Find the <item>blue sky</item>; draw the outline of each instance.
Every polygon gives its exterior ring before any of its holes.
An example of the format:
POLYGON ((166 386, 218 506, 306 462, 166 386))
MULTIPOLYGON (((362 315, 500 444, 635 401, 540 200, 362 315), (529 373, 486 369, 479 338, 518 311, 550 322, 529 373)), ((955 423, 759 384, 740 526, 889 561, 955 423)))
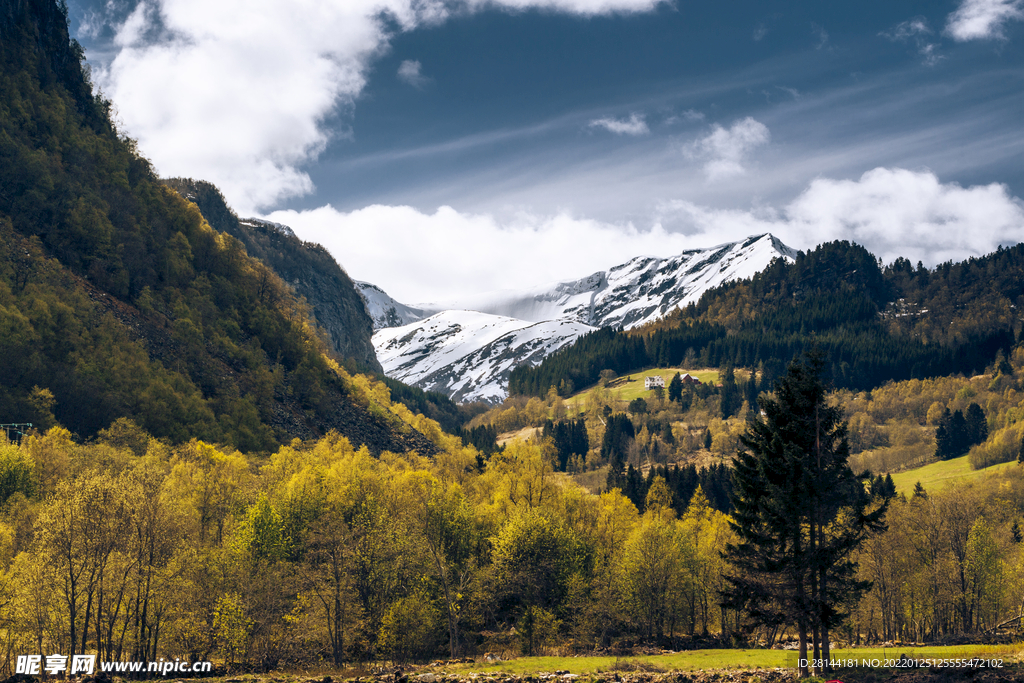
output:
POLYGON ((929 264, 976 255, 1024 238, 1024 0, 971 0, 847 3, 747 1, 725 3, 642 0, 388 0, 302 1, 93 0, 69 3, 73 31, 86 48, 98 86, 113 100, 122 123, 162 174, 205 178, 218 184, 242 215, 258 213, 293 226, 302 237, 324 243, 355 278, 373 281, 406 302, 453 298, 468 290, 518 287, 584 275, 642 253, 666 254, 771 230, 797 249, 835 238, 859 241, 888 262, 900 254, 929 264))

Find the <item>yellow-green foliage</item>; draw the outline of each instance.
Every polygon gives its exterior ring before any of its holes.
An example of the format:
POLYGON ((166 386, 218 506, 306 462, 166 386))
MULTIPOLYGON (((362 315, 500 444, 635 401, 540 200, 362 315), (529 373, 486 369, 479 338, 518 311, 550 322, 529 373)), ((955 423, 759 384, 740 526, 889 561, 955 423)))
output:
MULTIPOLYGON (((90 652, 111 652, 118 642, 140 648, 155 628, 163 634, 152 656, 205 651, 229 664, 250 666, 269 660, 310 662, 319 654, 336 663, 365 657, 430 658, 483 639, 483 648, 592 650, 611 625, 630 638, 712 633, 737 628, 739 616, 716 606, 727 568, 721 554, 731 536, 727 516, 712 509, 699 487, 681 517, 673 512, 668 488, 657 478, 649 488, 644 516, 617 489, 593 496, 551 470, 551 453, 544 444, 514 443, 477 471, 475 451, 458 443, 437 458, 388 453, 377 459, 336 433, 314 442, 293 441, 262 459, 197 440, 173 446, 151 438, 129 421, 103 431, 103 441, 79 444, 61 427, 3 447, 4 462, 23 463, 32 473, 34 488, 19 487, 0 508, 0 586, 9 615, 0 624, 1 656, 42 646, 47 652, 68 650, 71 635, 90 652), (99 594, 123 596, 121 603, 95 600, 99 594), (514 623, 519 636, 501 633, 514 623)), ((1016 610, 1022 597, 1020 544, 1013 542, 1024 512, 1024 474, 1008 464, 1000 475, 947 493, 927 482, 927 499, 909 498, 913 485, 896 484, 908 498, 894 501, 888 531, 871 540, 858 556, 864 578, 874 581, 871 595, 855 610, 850 629, 915 639, 988 627, 1016 610)), ((363 391, 386 400, 371 383, 363 391)))
MULTIPOLYGON (((173 446, 151 438, 133 422, 123 420, 103 431, 102 440, 82 445, 60 426, 2 448, 3 462, 23 465, 32 485, 19 485, 0 509, 0 583, 12 617, 0 622, 0 637, 7 654, 43 645, 47 651, 82 650, 106 654, 118 646, 142 648, 155 628, 164 634, 152 656, 176 652, 212 653, 231 667, 283 658, 310 662, 321 651, 336 663, 369 656, 411 659, 428 657, 512 622, 527 627, 517 647, 592 646, 611 618, 638 635, 654 629, 680 633, 721 629, 720 611, 713 609, 728 525, 699 492, 683 519, 675 519, 667 487, 652 486, 645 517, 617 490, 595 496, 554 475, 547 445, 518 443, 493 456, 483 472, 476 471, 476 451, 454 440, 437 458, 387 453, 377 459, 335 432, 316 442, 291 441, 263 459, 197 440, 173 446), (664 598, 672 610, 651 620, 652 601, 664 598), (659 562, 669 568, 670 584, 659 586, 659 562), (96 600, 98 594, 122 596, 120 602, 96 600)), ((352 380, 365 397, 384 402, 387 396, 373 383, 352 380)))
POLYGON ((985 412, 989 428, 989 440, 971 449, 970 466, 977 469, 1017 459, 1024 430, 1024 347, 1017 347, 1006 362, 1013 374, 1003 374, 996 363, 988 374, 971 377, 944 377, 888 383, 869 392, 837 391, 837 398, 844 406, 849 421, 852 464, 856 468, 885 472, 920 467, 935 460, 935 426, 945 409, 965 411, 971 403, 978 403, 985 412))
POLYGON ((1020 541, 1021 494, 1024 489, 1024 476, 1016 466, 971 482, 959 482, 956 487, 925 486, 925 495, 912 495, 908 489, 893 501, 887 517, 888 531, 871 537, 858 553, 861 577, 874 583, 871 591, 854 616, 853 627, 875 632, 882 640, 932 641, 939 632, 981 631, 995 627, 1024 597, 1021 572, 1024 564, 1020 541))

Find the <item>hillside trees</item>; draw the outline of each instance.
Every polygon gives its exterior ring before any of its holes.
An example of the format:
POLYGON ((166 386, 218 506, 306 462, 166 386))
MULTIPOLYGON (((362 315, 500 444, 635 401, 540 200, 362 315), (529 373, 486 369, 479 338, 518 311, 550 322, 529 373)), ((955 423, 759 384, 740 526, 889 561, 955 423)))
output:
POLYGON ((568 471, 568 467, 575 457, 579 466, 584 463, 590 447, 589 438, 584 419, 559 420, 555 421, 546 420, 542 429, 541 438, 552 438, 557 453, 558 467, 559 471, 568 471))
POLYGON ((972 403, 967 407, 966 415, 959 409, 951 413, 947 407, 938 421, 936 432, 936 447, 935 456, 942 460, 958 457, 967 453, 973 445, 984 442, 988 437, 988 427, 984 412, 977 403, 972 403))
MULTIPOLYGON (((251 257, 239 239, 212 229, 197 207, 164 185, 132 141, 117 131, 110 118, 110 104, 93 95, 80 48, 68 35, 66 7, 54 0, 6 3, 0 23, 0 324, 0 411, 6 421, 31 422, 44 429, 58 423, 87 438, 119 418, 130 417, 153 435, 181 444, 195 438, 268 454, 290 437, 313 438, 335 427, 370 445, 376 453, 419 438, 372 409, 327 352, 329 347, 310 319, 309 308, 267 265, 251 257)), ((312 262, 325 263, 331 258, 320 249, 312 262)), ((361 313, 366 323, 363 347, 369 348, 369 319, 361 313)), ((362 304, 349 282, 349 293, 361 312, 362 304)), ((422 441, 415 447, 425 452, 430 448, 422 441)))
POLYGON ((828 375, 836 386, 866 391, 887 381, 960 373, 972 375, 988 367, 998 352, 1008 353, 1015 341, 1014 330, 1019 324, 1012 311, 1024 303, 1017 274, 1024 271, 1024 244, 958 264, 943 264, 933 271, 880 267, 875 258, 860 245, 834 241, 797 255, 794 264, 780 259, 747 281, 727 283, 704 294, 699 302, 650 325, 627 331, 598 330, 551 355, 535 368, 519 367, 510 375, 510 392, 539 396, 568 377, 579 388, 594 385, 602 368, 611 368, 621 375, 654 366, 686 365, 755 367, 761 364, 773 366, 816 345, 825 350, 831 359, 828 375))

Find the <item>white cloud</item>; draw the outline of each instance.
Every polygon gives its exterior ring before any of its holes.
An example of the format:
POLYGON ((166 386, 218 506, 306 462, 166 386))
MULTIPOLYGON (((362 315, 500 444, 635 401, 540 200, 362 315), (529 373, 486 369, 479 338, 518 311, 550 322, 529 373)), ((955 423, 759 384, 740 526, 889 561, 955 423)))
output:
POLYGON ((842 239, 857 242, 888 263, 901 256, 930 265, 988 253, 1000 246, 1024 241, 1024 202, 1010 195, 1005 185, 997 184, 964 188, 954 183, 944 184, 932 173, 899 169, 877 168, 854 180, 817 179, 800 195, 781 210, 768 207, 753 211, 716 210, 681 201, 667 203, 661 210, 662 221, 670 227, 694 234, 714 235, 724 240, 739 239, 753 233, 772 232, 793 247, 807 249, 823 242, 842 239))
POLYGON ((629 119, 622 120, 611 118, 603 118, 594 120, 589 123, 589 127, 594 128, 602 128, 614 134, 635 136, 649 134, 649 129, 644 116, 633 113, 629 119))
POLYGON ((750 116, 736 122, 728 129, 715 124, 710 134, 692 143, 686 150, 689 157, 705 160, 704 171, 709 180, 719 180, 743 175, 746 171, 743 163, 753 150, 768 143, 770 139, 769 128, 750 116))
POLYGON ((422 66, 420 62, 415 60, 404 60, 399 67, 397 73, 399 79, 416 88, 422 88, 431 80, 422 74, 422 66))
POLYGON ((646 230, 578 218, 562 213, 543 217, 524 212, 504 221, 491 215, 462 213, 444 205, 429 215, 410 207, 376 205, 346 213, 328 206, 307 212, 276 211, 267 218, 291 226, 302 239, 323 243, 354 278, 375 283, 397 299, 407 303, 452 300, 469 293, 518 288, 582 276, 617 264, 637 254, 668 255, 683 250, 693 240, 681 234, 669 234, 659 226, 646 230))
POLYGON ((1003 27, 1008 21, 1024 19, 1024 0, 964 0, 957 10, 948 16, 945 32, 957 41, 965 41, 981 39, 1004 39, 1003 27))
POLYGON ((115 47, 119 50, 110 63, 95 69, 96 82, 114 103, 127 133, 135 138, 163 176, 183 175, 207 179, 219 185, 233 206, 246 213, 313 190, 311 180, 300 168, 323 151, 331 137, 326 120, 351 109, 365 85, 370 63, 386 49, 394 30, 407 31, 446 20, 452 12, 490 7, 517 9, 536 7, 585 15, 648 11, 663 0, 343 0, 305 0, 300 4, 269 0, 143 0, 118 27, 115 47))
POLYGON ((706 247, 770 231, 794 248, 808 249, 826 241, 844 239, 860 243, 888 263, 900 255, 929 265, 989 253, 1001 245, 1024 241, 1024 203, 998 184, 964 188, 956 184, 943 184, 931 173, 878 167, 855 180, 817 179, 783 208, 761 207, 754 210, 720 210, 685 201, 665 202, 651 219, 649 228, 606 223, 560 213, 547 216, 523 213, 505 220, 486 214, 467 214, 446 206, 429 215, 408 206, 371 206, 345 214, 328 206, 308 212, 278 211, 267 218, 292 226, 302 239, 319 242, 328 248, 354 278, 373 282, 406 303, 457 299, 469 292, 522 288, 586 275, 642 254, 666 256, 688 248, 706 247))

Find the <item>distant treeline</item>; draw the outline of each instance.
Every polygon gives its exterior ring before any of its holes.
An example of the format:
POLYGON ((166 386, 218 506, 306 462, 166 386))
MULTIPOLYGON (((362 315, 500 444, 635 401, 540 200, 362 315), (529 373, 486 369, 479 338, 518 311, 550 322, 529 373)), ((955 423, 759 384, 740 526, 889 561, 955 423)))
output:
POLYGON ((761 367, 776 376, 784 362, 816 344, 830 357, 832 380, 839 387, 865 391, 887 381, 962 373, 971 375, 987 366, 999 350, 1007 351, 1014 345, 1014 329, 1020 325, 1013 308, 1023 305, 1024 246, 1020 245, 961 263, 943 263, 932 271, 900 259, 884 269, 866 249, 848 242, 832 242, 798 255, 794 264, 778 259, 752 279, 729 283, 708 292, 698 302, 653 325, 627 332, 602 328, 545 359, 539 366, 515 368, 510 377, 510 393, 542 396, 553 385, 563 396, 597 382, 601 371, 607 369, 623 374, 654 366, 761 367))

